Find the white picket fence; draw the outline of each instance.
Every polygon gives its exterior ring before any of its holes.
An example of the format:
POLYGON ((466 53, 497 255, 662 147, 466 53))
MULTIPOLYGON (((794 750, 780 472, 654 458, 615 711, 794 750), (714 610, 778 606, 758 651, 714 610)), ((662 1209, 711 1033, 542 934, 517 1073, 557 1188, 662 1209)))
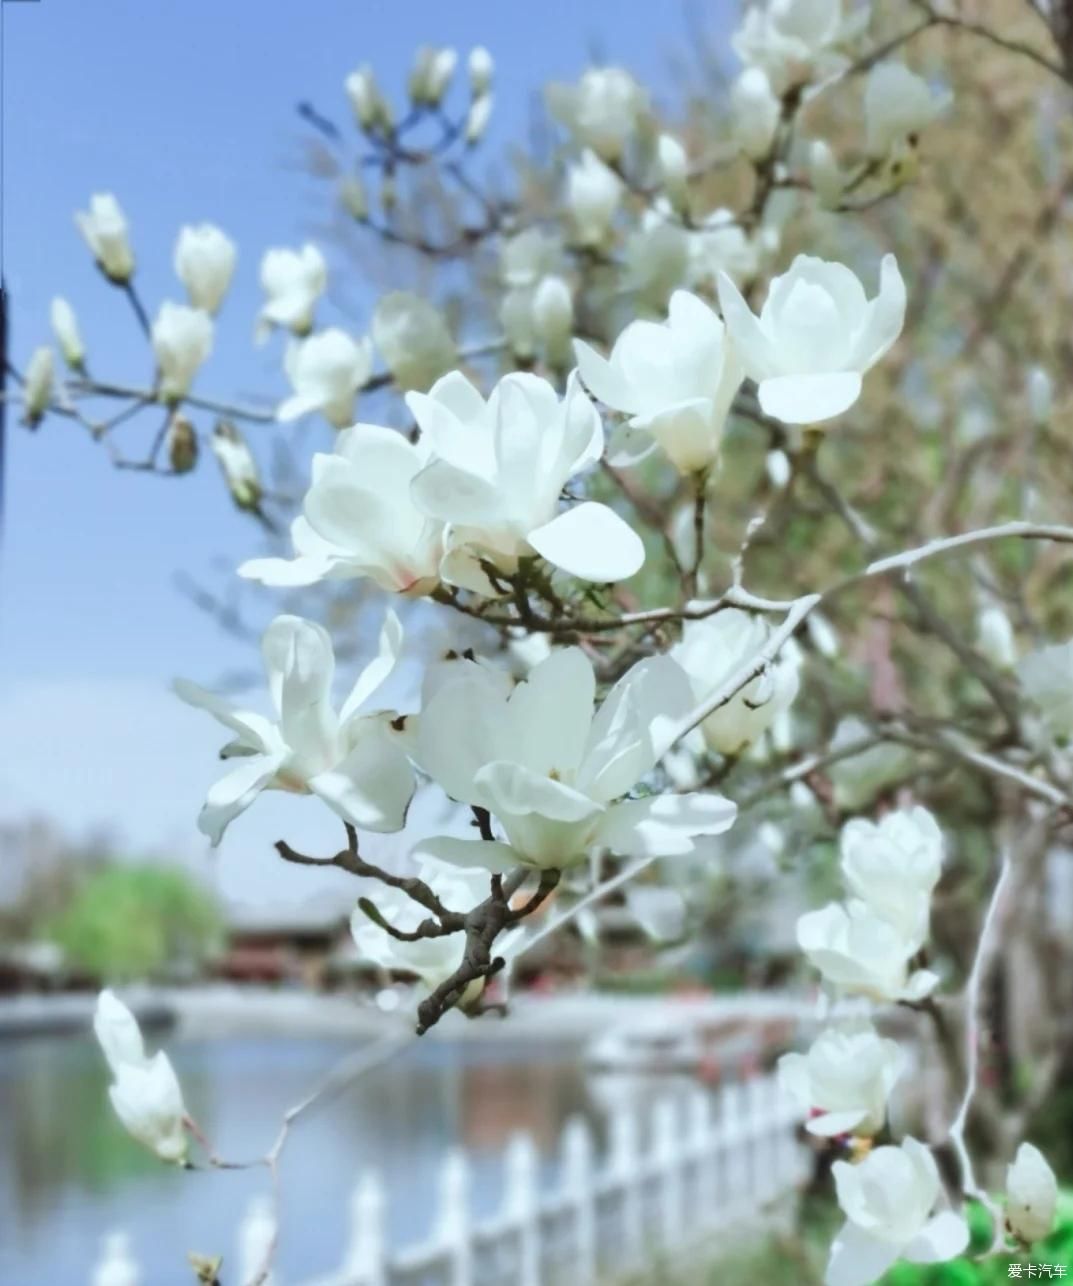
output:
MULTIPOLYGON (((801 1114, 780 1092, 773 1077, 722 1086, 714 1095, 700 1089, 656 1101, 646 1122, 644 1114, 619 1109, 609 1120, 607 1155, 599 1159, 593 1131, 583 1118, 568 1121, 560 1139, 558 1180, 552 1192, 541 1192, 539 1149, 529 1133, 516 1133, 505 1148, 502 1203, 497 1213, 486 1221, 472 1218, 470 1163, 464 1148, 452 1148, 443 1158, 430 1234, 424 1243, 397 1251, 389 1246, 385 1222, 388 1202, 410 1198, 388 1190, 375 1170, 361 1174, 351 1200, 349 1241, 338 1269, 303 1286, 592 1286, 676 1257, 730 1225, 738 1226, 782 1205, 805 1175, 806 1155, 796 1136, 801 1114)), ((227 1286, 240 1286, 255 1277, 273 1228, 262 1198, 252 1206, 238 1232, 237 1275, 227 1286)), ((284 1286, 276 1272, 272 1286, 284 1286)))

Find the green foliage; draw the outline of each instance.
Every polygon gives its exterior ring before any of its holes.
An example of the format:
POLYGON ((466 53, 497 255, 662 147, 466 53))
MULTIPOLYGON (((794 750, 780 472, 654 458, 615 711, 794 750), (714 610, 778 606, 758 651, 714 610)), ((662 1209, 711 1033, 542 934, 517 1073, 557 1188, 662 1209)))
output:
POLYGON ((68 965, 107 982, 140 979, 187 971, 203 963, 221 945, 223 933, 222 915, 213 897, 180 868, 145 865, 112 865, 90 875, 63 910, 40 926, 39 933, 63 948, 68 965))

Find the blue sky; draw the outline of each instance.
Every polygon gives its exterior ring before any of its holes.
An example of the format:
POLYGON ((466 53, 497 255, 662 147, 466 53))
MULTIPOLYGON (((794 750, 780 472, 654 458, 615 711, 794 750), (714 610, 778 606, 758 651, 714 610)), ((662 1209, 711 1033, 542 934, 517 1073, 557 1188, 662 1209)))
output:
MULTIPOLYGON (((3 263, 12 302, 13 356, 20 367, 36 344, 49 341, 48 307, 54 293, 67 296, 79 317, 95 374, 144 382, 150 375, 148 353, 122 297, 102 283, 71 219, 93 191, 115 191, 132 224, 140 291, 152 314, 163 298, 183 298, 171 270, 172 247, 180 224, 210 220, 225 228, 240 245, 237 277, 218 324, 214 356, 198 378, 198 391, 227 398, 277 398, 284 390, 277 348, 252 346, 259 256, 270 245, 300 244, 323 211, 326 190, 292 168, 305 134, 293 105, 306 98, 343 125, 350 122, 341 82, 354 67, 369 60, 388 89, 401 89, 416 43, 485 44, 496 58, 496 112, 488 143, 493 150, 523 137, 532 96, 547 80, 576 78, 594 55, 627 66, 659 96, 671 93, 670 61, 691 39, 686 7, 629 0, 545 0, 540 4, 429 0, 203 1, 147 5, 144 0, 44 0, 3 4, 3 263)), ((178 673, 204 680, 251 664, 250 649, 226 636, 174 586, 178 572, 218 586, 231 567, 259 548, 258 530, 229 508, 212 459, 181 482, 115 471, 78 426, 53 418, 35 435, 9 424, 6 519, 0 574, 0 821, 46 810, 72 833, 109 823, 130 848, 162 846, 199 860, 205 849, 193 826, 201 797, 216 768, 217 728, 170 697, 166 683, 178 673)), ((296 815, 313 843, 320 819, 275 799, 239 823, 225 842, 221 869, 228 894, 243 897, 254 860, 275 898, 309 888, 270 867, 267 846, 296 815)), ((736 0, 708 0, 694 10, 716 29, 728 30, 736 0)))

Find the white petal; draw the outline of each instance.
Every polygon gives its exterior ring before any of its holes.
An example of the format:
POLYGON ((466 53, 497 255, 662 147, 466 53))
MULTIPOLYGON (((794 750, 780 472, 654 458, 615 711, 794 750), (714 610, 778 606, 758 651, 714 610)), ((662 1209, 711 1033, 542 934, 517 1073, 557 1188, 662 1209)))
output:
POLYGON ((340 723, 345 724, 389 677, 394 669, 403 644, 403 631, 397 615, 390 608, 386 613, 380 634, 378 655, 369 663, 358 677, 340 712, 340 723))
POLYGON ((806 1124, 807 1131, 819 1137, 831 1137, 851 1131, 862 1121, 867 1114, 864 1110, 847 1111, 826 1112, 819 1116, 811 1118, 806 1124))
POLYGON ((529 533, 528 540, 533 549, 550 563, 582 579, 599 583, 623 580, 635 574, 644 562, 644 543, 627 523, 607 506, 593 502, 585 502, 568 510, 543 526, 529 533))
POLYGON ((868 305, 867 321, 855 343, 854 364, 861 370, 867 370, 884 356, 897 340, 903 328, 907 303, 906 288, 894 255, 886 254, 881 263, 879 294, 868 305))
POLYGON ((498 815, 523 817, 532 814, 551 820, 572 823, 586 822, 602 812, 602 806, 569 786, 516 764, 501 760, 486 765, 477 772, 475 781, 488 807, 498 815))
POLYGON ((262 650, 269 686, 280 717, 280 730, 287 746, 300 752, 318 753, 329 744, 337 729, 337 718, 330 703, 335 664, 333 646, 327 631, 317 623, 292 615, 281 615, 271 622, 262 638, 262 650))
POLYGON ((509 845, 496 841, 468 840, 446 836, 432 836, 419 841, 412 853, 416 860, 432 859, 449 863, 454 866, 485 869, 490 872, 507 873, 521 865, 522 861, 509 845))
POLYGON ((507 705, 510 732, 517 744, 517 759, 530 769, 546 776, 554 771, 562 778, 572 774, 580 763, 592 723, 595 694, 595 678, 592 664, 579 647, 557 649, 532 669, 525 681, 516 687, 507 705))
POLYGON ((268 557, 245 560, 238 568, 238 574, 245 579, 256 581, 266 586, 282 588, 302 587, 314 584, 326 577, 331 565, 328 559, 299 556, 293 559, 286 559, 278 557, 268 557))
POLYGON ((411 495, 418 508, 432 517, 461 524, 478 526, 495 522, 500 519, 503 507, 502 495, 495 485, 474 473, 468 472, 442 459, 435 459, 416 475, 411 486, 411 495))
POLYGON ((358 743, 334 769, 312 776, 308 782, 309 789, 326 803, 339 815, 357 827, 383 833, 401 830, 415 787, 414 775, 403 749, 380 719, 368 717, 361 721, 358 743))
POLYGON ((581 340, 574 340, 574 351, 579 373, 585 385, 594 397, 612 409, 632 414, 639 408, 628 383, 614 366, 587 343, 581 340))
POLYGON ((694 793, 681 795, 667 794, 612 804, 597 829, 597 840, 618 854, 632 857, 684 855, 694 851, 693 838, 698 835, 716 835, 725 832, 733 823, 737 810, 734 803, 716 794, 694 793))
POLYGON ((942 1211, 934 1216, 902 1251, 903 1257, 911 1262, 920 1263, 931 1263, 945 1261, 956 1257, 964 1251, 969 1241, 969 1229, 964 1218, 951 1211, 942 1211))
POLYGON ((237 734, 245 745, 256 750, 267 751, 273 738, 273 725, 267 718, 257 713, 238 710, 226 699, 188 680, 180 678, 173 682, 173 690, 180 699, 193 707, 204 709, 214 716, 219 723, 237 734))
POLYGON ((419 721, 415 757, 420 767, 432 777, 451 798, 466 803, 479 803, 479 792, 475 786, 476 773, 489 761, 501 757, 500 751, 507 752, 507 747, 501 746, 506 720, 506 696, 492 680, 473 676, 446 683, 423 708, 419 721))
POLYGON ((233 819, 246 809, 277 772, 283 760, 283 754, 255 755, 242 759, 235 768, 211 786, 198 819, 198 828, 209 837, 213 846, 218 845, 226 828, 233 819))
POLYGON ((868 1286, 879 1279, 899 1257, 899 1247, 873 1237, 848 1220, 833 1242, 824 1282, 826 1286, 868 1286))
POLYGON ((855 371, 810 375, 788 375, 763 380, 758 387, 759 402, 764 413, 789 424, 814 424, 841 414, 854 404, 860 395, 862 384, 861 376, 855 371))
POLYGON ((720 271, 717 284, 719 300, 726 326, 735 349, 747 375, 755 381, 766 380, 779 370, 778 356, 758 320, 749 307, 738 288, 726 273, 720 271))

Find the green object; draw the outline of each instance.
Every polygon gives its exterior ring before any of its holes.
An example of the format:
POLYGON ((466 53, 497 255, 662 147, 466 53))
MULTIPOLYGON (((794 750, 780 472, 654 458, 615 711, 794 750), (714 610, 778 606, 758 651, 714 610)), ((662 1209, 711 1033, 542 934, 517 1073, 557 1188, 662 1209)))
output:
POLYGON ((63 950, 67 967, 107 982, 187 974, 200 968, 223 944, 223 918, 213 895, 177 866, 114 864, 93 872, 74 893, 65 908, 38 927, 38 935, 56 943, 63 950))

